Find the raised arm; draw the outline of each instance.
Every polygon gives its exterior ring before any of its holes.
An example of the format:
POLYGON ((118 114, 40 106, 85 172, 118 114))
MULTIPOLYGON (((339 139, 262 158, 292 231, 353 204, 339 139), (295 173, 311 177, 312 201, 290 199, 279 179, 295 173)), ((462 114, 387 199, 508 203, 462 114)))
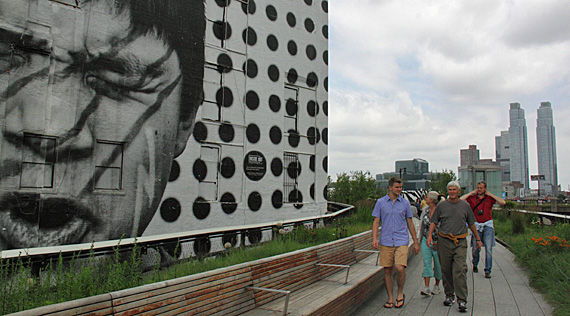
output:
POLYGON ((503 199, 493 194, 487 190, 486 193, 489 196, 495 200, 500 206, 504 206, 506 203, 507 202, 503 199))
POLYGON ((469 193, 467 193, 460 197, 461 200, 466 200, 469 196, 477 194, 477 189, 474 190, 469 193))

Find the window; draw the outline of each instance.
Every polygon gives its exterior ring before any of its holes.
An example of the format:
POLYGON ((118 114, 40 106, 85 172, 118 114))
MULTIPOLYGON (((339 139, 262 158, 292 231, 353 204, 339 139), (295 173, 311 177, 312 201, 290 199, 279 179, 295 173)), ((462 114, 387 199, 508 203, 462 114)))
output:
POLYGON ((94 189, 99 190, 123 190, 122 184, 124 151, 124 144, 122 143, 107 141, 102 141, 98 140, 96 144, 95 153, 95 171, 94 182, 95 186, 94 189))
POLYGON ((294 131, 298 133, 298 122, 299 100, 299 92, 297 88, 285 87, 285 131, 289 132, 294 131))
MULTIPOLYGON (((50 0, 50 1, 65 5, 71 6, 74 7, 79 8, 79 0, 50 0)), ((117 4, 115 1, 115 5, 117 6, 117 4)))
POLYGON ((23 151, 22 164, 20 176, 20 188, 53 188, 54 180, 54 169, 56 158, 56 147, 57 139, 53 137, 41 135, 29 134, 24 134, 23 138, 24 146, 27 149, 23 151))
POLYGON ((480 181, 486 181, 486 172, 484 171, 476 171, 475 174, 475 184, 479 182, 480 181))
POLYGON ((211 65, 207 63, 204 70, 204 77, 203 81, 204 89, 206 94, 202 105, 200 108, 202 119, 207 119, 216 121, 220 121, 222 118, 221 111, 227 91, 223 89, 223 76, 218 73, 216 69, 216 65, 211 65))
POLYGON ((220 157, 220 148, 212 145, 206 146, 202 145, 200 151, 200 158, 199 162, 195 163, 192 170, 199 179, 199 195, 207 201, 217 201, 218 197, 219 167, 221 166, 220 157))
POLYGON ((284 170, 285 168, 284 177, 284 202, 302 202, 300 197, 300 193, 298 189, 299 184, 298 182, 298 178, 300 171, 300 164, 298 154, 294 153, 286 152, 284 154, 284 170))

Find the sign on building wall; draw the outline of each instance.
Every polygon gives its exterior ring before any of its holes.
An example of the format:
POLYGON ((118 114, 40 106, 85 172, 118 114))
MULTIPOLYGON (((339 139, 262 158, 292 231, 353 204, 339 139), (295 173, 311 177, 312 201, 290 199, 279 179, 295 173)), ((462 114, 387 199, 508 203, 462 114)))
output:
POLYGON ((0 249, 52 246, 276 221, 322 214, 326 211, 328 84, 328 2, 307 0, 278 1, 198 0, 163 0, 159 1, 111 0, 73 1, 23 0, 0 2, 0 249))

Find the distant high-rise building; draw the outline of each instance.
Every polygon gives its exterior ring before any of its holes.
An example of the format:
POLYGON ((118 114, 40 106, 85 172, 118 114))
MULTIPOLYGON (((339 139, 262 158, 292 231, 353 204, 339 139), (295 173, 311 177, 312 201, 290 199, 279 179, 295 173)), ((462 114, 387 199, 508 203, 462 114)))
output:
MULTIPOLYGON (((510 137, 510 146, 509 150, 510 156, 510 177, 511 181, 518 181, 524 187, 524 194, 530 193, 529 178, 528 153, 528 144, 525 114, 524 110, 520 107, 520 103, 510 103, 509 117, 510 121, 509 133, 510 137)), ((522 195, 518 191, 517 196, 522 195)))
POLYGON ((551 104, 550 102, 541 102, 539 109, 537 111, 537 142, 538 164, 538 171, 540 175, 544 175, 544 180, 539 180, 539 194, 552 195, 556 195, 558 183, 557 174, 557 162, 556 149, 555 128, 553 124, 553 114, 551 104))
POLYGON ((419 158, 415 158, 411 160, 401 160, 395 161, 395 171, 398 172, 401 170, 406 169, 406 173, 411 174, 419 174, 421 175, 429 172, 429 163, 424 159, 419 158))
POLYGON ((510 136, 508 131, 501 131, 501 135, 495 137, 495 152, 496 156, 495 158, 496 162, 498 162, 502 169, 502 182, 510 182, 510 136))
POLYGON ((468 149, 460 149, 460 162, 461 164, 458 169, 458 178, 463 188, 464 192, 470 192, 476 188, 476 184, 480 181, 486 181, 488 190, 494 194, 501 195, 502 193, 501 189, 502 185, 501 176, 501 168, 497 162, 487 158, 480 158, 480 151, 476 145, 469 145, 468 149))
POLYGON ((401 160, 395 161, 395 172, 385 172, 381 174, 376 174, 376 179, 375 184, 382 188, 387 188, 389 179, 394 176, 402 178, 404 182, 402 187, 406 190, 425 189, 429 189, 432 180, 438 173, 429 173, 429 164, 427 160, 419 158, 415 158, 410 160, 401 160))
POLYGON ((477 165, 479 164, 480 154, 479 150, 478 150, 476 145, 469 145, 468 149, 460 149, 460 166, 464 167, 477 165))

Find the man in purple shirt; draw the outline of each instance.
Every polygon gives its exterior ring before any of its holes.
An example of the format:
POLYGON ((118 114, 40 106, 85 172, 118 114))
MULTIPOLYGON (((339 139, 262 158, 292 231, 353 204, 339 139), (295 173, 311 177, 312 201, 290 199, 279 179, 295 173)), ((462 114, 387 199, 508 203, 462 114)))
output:
POLYGON ((413 239, 412 247, 415 254, 419 253, 419 246, 414 225, 412 221, 412 213, 410 203, 401 196, 403 180, 397 177, 393 177, 389 179, 389 193, 377 201, 371 216, 375 216, 372 233, 373 237, 373 247, 380 250, 380 265, 384 267, 385 275, 385 283, 388 295, 388 300, 384 305, 385 308, 402 308, 405 302, 405 297, 403 290, 405 279, 405 268, 407 265, 407 259, 409 239, 408 233, 408 229, 413 239), (397 293, 396 304, 394 304, 393 291, 393 270, 395 266, 397 274, 397 280, 398 289, 397 293), (382 221, 380 241, 378 241, 377 234, 380 221, 382 221))

